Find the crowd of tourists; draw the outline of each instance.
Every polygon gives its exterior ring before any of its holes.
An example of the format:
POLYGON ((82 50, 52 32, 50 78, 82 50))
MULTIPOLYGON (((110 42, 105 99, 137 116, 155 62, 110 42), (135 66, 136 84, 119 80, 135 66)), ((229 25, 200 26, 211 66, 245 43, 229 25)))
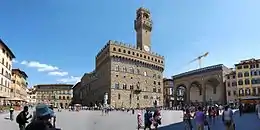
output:
MULTIPOLYGON (((234 114, 232 110, 229 105, 223 106, 214 105, 208 106, 204 106, 200 105, 194 106, 184 105, 186 106, 179 106, 170 109, 174 109, 183 110, 183 118, 185 130, 210 130, 213 125, 214 125, 216 120, 222 120, 226 130, 235 130, 236 125, 233 119, 234 114)), ((53 107, 45 104, 37 104, 34 110, 30 115, 29 110, 33 106, 24 106, 23 110, 17 115, 16 120, 18 124, 20 130, 60 130, 56 126, 56 116, 54 112, 53 107)), ((107 107, 101 107, 97 109, 85 107, 71 107, 69 108, 71 111, 88 110, 100 110, 102 113, 102 115, 108 115, 110 111, 121 111, 133 114, 133 115, 137 115, 137 129, 151 130, 152 129, 157 130, 162 123, 162 119, 161 110, 167 108, 161 108, 157 107, 144 109, 123 109, 125 108, 118 109, 114 109, 107 107)), ((243 104, 239 104, 237 108, 239 109, 239 115, 242 116, 244 112, 247 112, 249 107, 251 108, 253 107, 243 104)), ((253 109, 257 114, 260 120, 260 102, 257 103, 259 104, 255 104, 253 109)), ((11 105, 10 110, 10 120, 14 120, 13 114, 15 109, 11 105)))

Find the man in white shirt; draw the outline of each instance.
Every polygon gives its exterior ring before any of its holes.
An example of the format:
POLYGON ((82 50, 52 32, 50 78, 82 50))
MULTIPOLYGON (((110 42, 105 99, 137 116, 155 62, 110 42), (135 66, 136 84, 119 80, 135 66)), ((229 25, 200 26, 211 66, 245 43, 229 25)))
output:
POLYGON ((233 117, 233 113, 231 109, 230 110, 229 106, 225 106, 222 116, 222 121, 223 121, 226 128, 226 130, 231 130, 235 128, 233 128, 234 126, 233 117))

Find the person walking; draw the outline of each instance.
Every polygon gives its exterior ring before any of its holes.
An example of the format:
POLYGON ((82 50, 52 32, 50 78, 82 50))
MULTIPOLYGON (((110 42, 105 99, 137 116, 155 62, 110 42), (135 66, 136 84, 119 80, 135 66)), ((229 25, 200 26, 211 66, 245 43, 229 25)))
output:
POLYGON ((151 130, 152 120, 152 115, 151 111, 147 110, 146 109, 146 113, 144 115, 144 123, 145 125, 144 130, 146 130, 148 128, 150 130, 151 130))
POLYGON ((186 109, 186 111, 184 115, 185 129, 186 130, 192 130, 193 126, 192 127, 191 119, 192 117, 189 109, 186 109))
POLYGON ((162 120, 161 114, 159 109, 155 111, 153 115, 153 126, 155 127, 154 130, 158 130, 158 126, 161 125, 161 118, 162 120))
POLYGON ((202 107, 200 105, 198 108, 198 111, 194 113, 196 114, 194 115, 195 117, 195 121, 197 129, 198 130, 204 130, 204 125, 206 118, 205 120, 206 116, 207 115, 205 115, 202 107))
POLYGON ((9 111, 10 113, 10 120, 13 121, 13 117, 14 109, 12 105, 11 106, 9 111))
POLYGON ((241 117, 243 113, 243 109, 244 107, 242 103, 239 104, 239 109, 240 117, 241 117))
POLYGON ((142 126, 142 120, 141 113, 138 113, 137 116, 137 122, 138 128, 136 129, 140 130, 142 126))
POLYGON ((222 116, 222 120, 225 126, 225 129, 228 130, 234 130, 234 125, 235 125, 233 121, 233 113, 231 109, 230 110, 228 105, 226 106, 225 106, 222 116))
POLYGON ((49 107, 53 112, 53 116, 52 114, 51 122, 54 128, 55 126, 56 128, 56 117, 53 106, 52 105, 49 107))
POLYGON ((259 119, 260 119, 260 103, 259 100, 256 106, 256 113, 259 119))
POLYGON ((23 111, 22 111, 17 115, 16 120, 16 121, 19 125, 19 129, 21 130, 25 130, 26 123, 29 123, 28 120, 33 117, 32 116, 31 114, 27 119, 27 117, 29 114, 28 110, 28 106, 24 106, 23 111))

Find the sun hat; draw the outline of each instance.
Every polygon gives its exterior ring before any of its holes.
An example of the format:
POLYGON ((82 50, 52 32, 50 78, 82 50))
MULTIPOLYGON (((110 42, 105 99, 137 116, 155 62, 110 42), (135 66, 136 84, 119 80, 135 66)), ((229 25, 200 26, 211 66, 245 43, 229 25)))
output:
POLYGON ((36 107, 36 115, 37 117, 41 117, 49 115, 52 117, 56 116, 54 115, 54 111, 50 109, 47 105, 43 104, 38 104, 36 107))

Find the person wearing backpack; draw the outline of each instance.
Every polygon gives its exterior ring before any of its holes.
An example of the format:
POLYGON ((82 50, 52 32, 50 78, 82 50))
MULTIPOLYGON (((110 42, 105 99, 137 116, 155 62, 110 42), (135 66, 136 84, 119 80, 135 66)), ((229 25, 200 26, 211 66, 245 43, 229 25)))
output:
POLYGON ((225 126, 226 130, 234 130, 233 114, 233 113, 231 109, 230 110, 228 104, 227 106, 225 106, 222 116, 222 120, 225 126))
POLYGON ((13 121, 13 117, 14 109, 12 105, 9 110, 10 116, 10 120, 13 121))
POLYGON ((54 111, 46 105, 44 104, 38 104, 36 107, 36 120, 34 120, 29 124, 27 126, 25 130, 61 130, 57 128, 55 128, 55 127, 50 121, 51 118, 55 117, 54 111))
POLYGON ((21 130, 25 130, 26 123, 29 123, 28 120, 33 117, 32 116, 31 114, 27 119, 27 115, 29 114, 28 110, 28 106, 24 106, 23 112, 22 110, 18 115, 17 114, 16 121, 19 125, 19 129, 21 130))

